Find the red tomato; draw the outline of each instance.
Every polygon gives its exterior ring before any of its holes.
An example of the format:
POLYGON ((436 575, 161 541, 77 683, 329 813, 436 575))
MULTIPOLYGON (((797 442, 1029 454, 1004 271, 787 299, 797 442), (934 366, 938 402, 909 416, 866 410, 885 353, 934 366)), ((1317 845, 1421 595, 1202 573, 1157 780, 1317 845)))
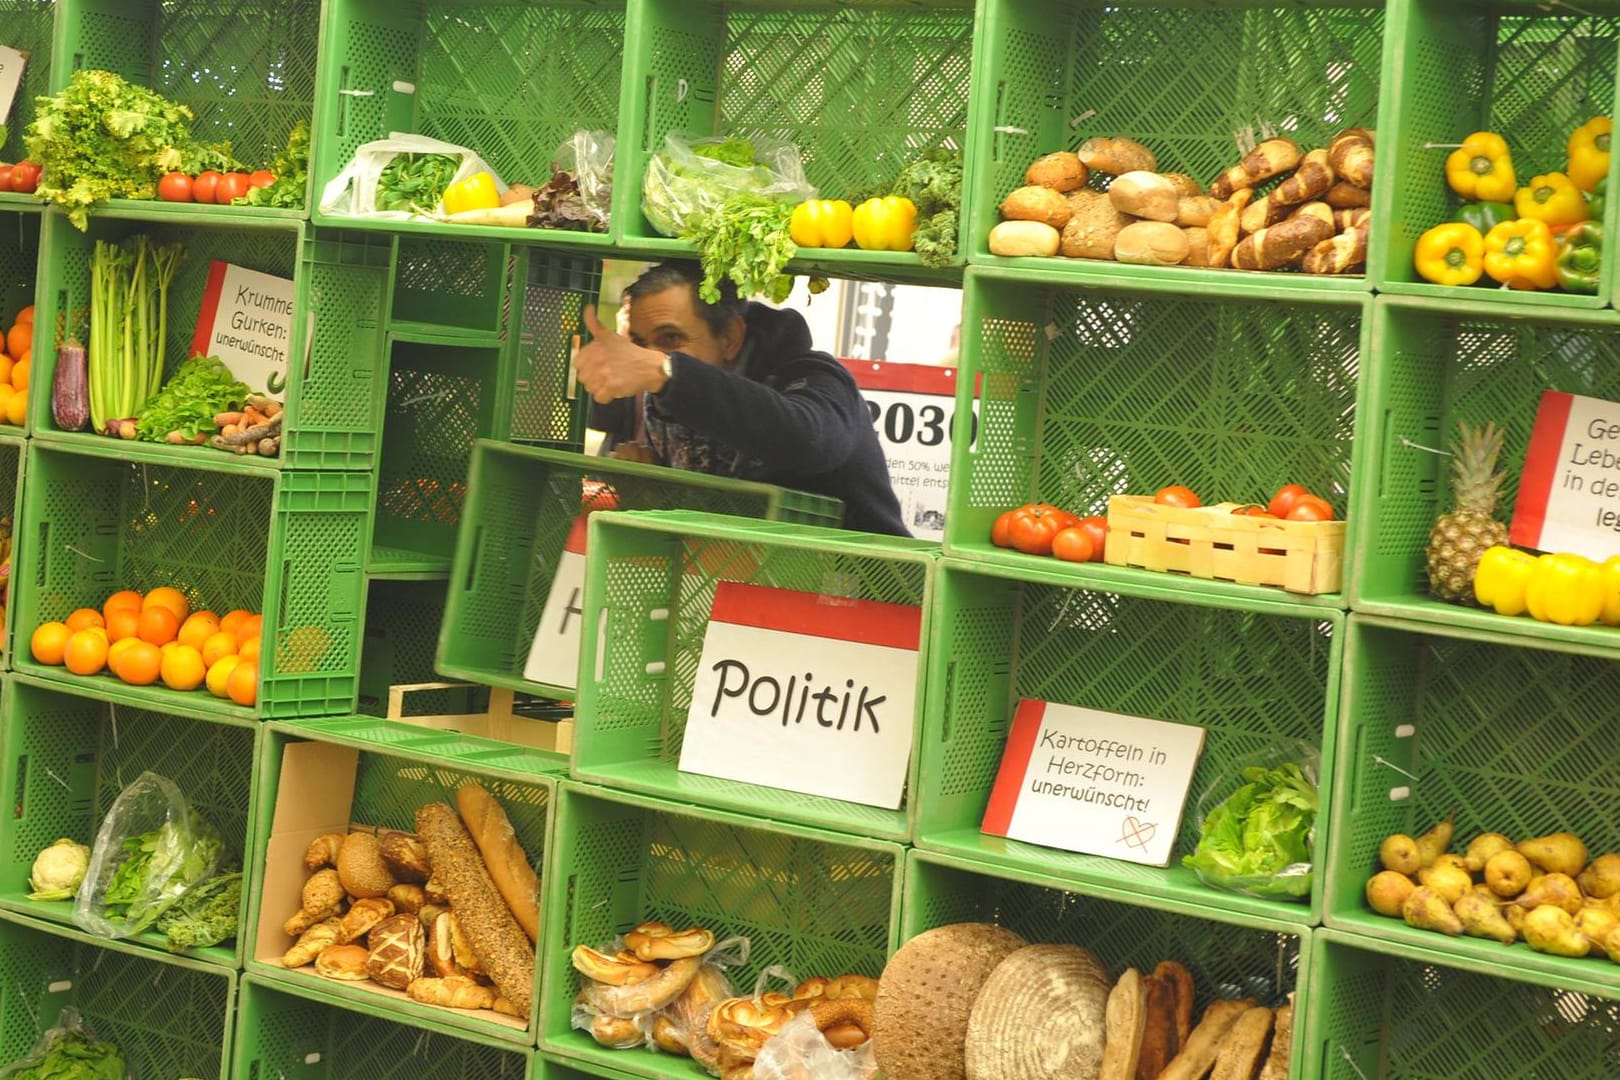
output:
POLYGON ((166 174, 158 185, 158 198, 165 201, 188 202, 193 201, 193 179, 185 173, 176 171, 166 174))
POLYGON ((1154 499, 1155 503, 1184 508, 1195 508, 1202 505, 1198 495, 1190 489, 1181 485, 1170 485, 1160 489, 1155 495, 1154 499))
POLYGON ((201 203, 216 203, 216 195, 223 177, 219 172, 212 170, 206 170, 198 175, 193 181, 192 194, 195 201, 201 203))
POLYGON ((1311 493, 1304 486, 1297 483, 1289 483, 1278 489, 1271 499, 1267 508, 1272 515, 1281 518, 1286 517, 1289 511, 1299 499, 1311 493))
POLYGON ((33 193, 37 189, 41 173, 41 165, 25 160, 16 164, 12 168, 10 176, 10 191, 27 194, 33 193))
POLYGON ((1031 504, 1030 505, 1039 507, 1046 512, 1056 516, 1064 528, 1072 527, 1079 523, 1079 518, 1070 512, 1051 504, 1045 503, 1031 504))
POLYGON ((1105 547, 1108 530, 1106 516, 1090 516, 1081 519, 1075 527, 1085 531, 1091 539, 1093 548, 1092 561, 1104 562, 1105 547))
POLYGON ((215 193, 216 202, 222 205, 230 205, 234 199, 244 197, 250 189, 249 174, 238 172, 233 172, 224 175, 221 179, 215 193))
POLYGON ((11 191, 11 178, 14 166, 10 165, 0 165, 0 192, 11 191))
POLYGON ((276 178, 270 171, 261 169, 254 172, 249 176, 249 184, 251 188, 260 188, 267 187, 274 183, 276 178))
POLYGON ((998 547, 1012 547, 1010 532, 1015 510, 1010 510, 998 515, 991 529, 991 542, 998 547))
POLYGON ((1075 520, 1072 515, 1045 504, 1029 504, 1014 511, 1007 531, 1012 545, 1019 552, 1037 555, 1048 555, 1052 553, 1052 543, 1058 533, 1073 526, 1075 520))
POLYGON ((1329 521, 1335 519, 1331 505, 1324 500, 1314 495, 1305 495, 1296 501, 1286 515, 1286 520, 1299 521, 1329 521))
POLYGON ((1091 535, 1086 529, 1079 526, 1072 526, 1058 532, 1052 541, 1052 554, 1060 560, 1076 562, 1091 562, 1095 554, 1095 547, 1091 535))
POLYGON ((1230 512, 1236 516, 1247 516, 1263 518, 1272 518, 1276 516, 1263 507, 1253 503, 1235 508, 1230 512))

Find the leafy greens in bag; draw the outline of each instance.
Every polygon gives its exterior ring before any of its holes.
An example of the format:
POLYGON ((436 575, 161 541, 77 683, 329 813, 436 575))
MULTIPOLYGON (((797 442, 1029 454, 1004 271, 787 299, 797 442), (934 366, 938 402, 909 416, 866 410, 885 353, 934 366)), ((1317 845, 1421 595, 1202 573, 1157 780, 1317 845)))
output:
POLYGON ((1200 839, 1194 853, 1183 858, 1183 864, 1194 870, 1206 884, 1254 896, 1279 899, 1303 899, 1311 889, 1313 833, 1318 804, 1317 788, 1297 763, 1289 762, 1273 767, 1251 766, 1242 770, 1243 783, 1204 817, 1200 839))

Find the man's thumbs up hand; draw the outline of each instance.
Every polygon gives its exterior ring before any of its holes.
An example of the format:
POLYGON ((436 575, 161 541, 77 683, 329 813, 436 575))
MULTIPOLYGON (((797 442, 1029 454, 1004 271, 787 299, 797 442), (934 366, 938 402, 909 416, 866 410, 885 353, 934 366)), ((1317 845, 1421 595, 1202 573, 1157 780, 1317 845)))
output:
POLYGON ((662 390, 667 381, 663 371, 666 354, 637 346, 626 337, 603 325, 597 317, 594 305, 587 303, 584 309, 584 323, 593 340, 575 353, 573 362, 579 381, 598 404, 602 404, 643 393, 654 393, 662 390))

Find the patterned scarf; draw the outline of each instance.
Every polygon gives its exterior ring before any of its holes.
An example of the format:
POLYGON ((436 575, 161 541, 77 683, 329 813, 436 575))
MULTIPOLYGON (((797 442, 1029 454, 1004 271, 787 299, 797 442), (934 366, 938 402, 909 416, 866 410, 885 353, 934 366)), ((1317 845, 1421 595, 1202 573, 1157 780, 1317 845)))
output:
MULTIPOLYGON (((689 428, 666 416, 659 405, 655 395, 647 394, 642 397, 642 416, 648 443, 660 464, 691 472, 753 480, 763 479, 766 465, 758 459, 744 458, 740 452, 718 440, 689 428)), ((753 343, 748 341, 735 366, 737 373, 746 376, 753 343)))

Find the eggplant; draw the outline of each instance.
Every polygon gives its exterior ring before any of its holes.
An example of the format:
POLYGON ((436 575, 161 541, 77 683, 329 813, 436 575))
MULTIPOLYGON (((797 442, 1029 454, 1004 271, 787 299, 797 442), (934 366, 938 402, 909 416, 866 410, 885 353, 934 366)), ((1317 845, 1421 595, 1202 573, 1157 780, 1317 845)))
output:
POLYGON ((70 338, 59 347, 52 386, 52 415, 59 430, 74 432, 84 430, 88 423, 90 411, 87 378, 87 356, 85 348, 75 338, 70 338))

